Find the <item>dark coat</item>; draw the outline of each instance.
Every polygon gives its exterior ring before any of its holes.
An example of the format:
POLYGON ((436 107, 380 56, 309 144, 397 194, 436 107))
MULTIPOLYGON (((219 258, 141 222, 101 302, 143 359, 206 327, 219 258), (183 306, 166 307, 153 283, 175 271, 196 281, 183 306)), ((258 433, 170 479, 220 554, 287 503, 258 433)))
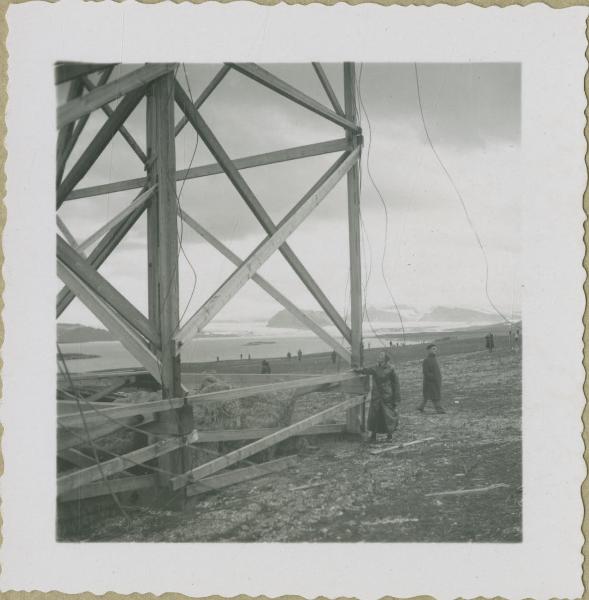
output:
POLYGON ((378 433, 391 433, 398 427, 398 419, 397 406, 401 401, 400 385, 398 377, 393 368, 389 364, 377 365, 374 367, 361 369, 362 373, 372 376, 372 394, 368 417, 368 421, 367 425, 369 430, 378 433))
POLYGON ((440 401, 442 396, 441 390, 442 386, 442 377, 437 358, 431 355, 424 359, 422 364, 423 372, 423 396, 425 400, 440 401))

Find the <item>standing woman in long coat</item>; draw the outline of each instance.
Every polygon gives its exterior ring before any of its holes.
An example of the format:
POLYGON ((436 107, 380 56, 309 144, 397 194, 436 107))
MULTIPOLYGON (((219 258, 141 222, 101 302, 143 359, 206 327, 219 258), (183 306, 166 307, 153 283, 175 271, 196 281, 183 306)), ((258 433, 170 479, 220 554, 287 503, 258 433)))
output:
POLYGON ((379 354, 377 365, 374 367, 355 369, 356 372, 372 376, 372 392, 367 425, 371 435, 371 442, 376 442, 378 433, 387 433, 387 441, 392 440, 392 433, 397 429, 399 421, 397 407, 401 400, 400 386, 398 377, 390 362, 390 358, 384 351, 379 354))

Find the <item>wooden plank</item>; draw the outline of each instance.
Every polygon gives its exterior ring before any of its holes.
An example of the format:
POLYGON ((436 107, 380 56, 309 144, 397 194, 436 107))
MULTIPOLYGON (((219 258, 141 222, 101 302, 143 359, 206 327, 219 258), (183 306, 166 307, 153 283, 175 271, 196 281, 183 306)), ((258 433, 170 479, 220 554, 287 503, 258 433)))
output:
POLYGON ((343 116, 329 109, 309 96, 275 76, 268 71, 252 63, 229 63, 233 69, 254 80, 281 95, 338 125, 352 131, 358 131, 358 126, 343 116))
MULTIPOLYGON (((242 170, 272 164, 343 151, 352 149, 348 139, 343 138, 285 149, 241 158, 233 161, 235 168, 242 170)), ((147 178, 143 177, 78 189, 71 192, 66 199, 66 201, 115 193, 142 188, 147 185, 147 178)), ((217 163, 212 163, 207 165, 176 171, 175 176, 176 181, 180 181, 208 176, 223 173, 222 167, 217 163)))
POLYGON ((75 238, 63 221, 59 215, 60 214, 56 214, 56 220, 57 226, 65 238, 72 247, 78 249, 78 244, 75 238))
POLYGON ((96 465, 60 476, 57 480, 57 490, 60 495, 90 483, 115 474, 142 463, 152 460, 192 442, 198 438, 198 434, 194 432, 186 437, 186 441, 182 438, 176 438, 164 439, 121 456, 102 462, 100 466, 96 465))
POLYGON ((194 484, 187 486, 187 496, 189 497, 221 489, 239 483, 257 478, 287 469, 297 463, 298 457, 295 455, 285 457, 246 467, 229 471, 225 473, 205 478, 194 484))
POLYGON ((57 190, 57 207, 59 208, 65 199, 85 175, 97 159, 121 126, 138 104, 143 96, 143 88, 131 92, 121 101, 111 117, 106 121, 59 186, 57 190))
POLYGON ((380 448, 371 450, 370 453, 374 455, 378 455, 386 452, 398 450, 418 444, 424 443, 432 440, 436 438, 431 437, 421 439, 386 447, 384 448, 380 448))
MULTIPOLYGON (((359 159, 347 173, 348 219, 349 244, 350 284, 351 354, 351 361, 353 365, 362 365, 362 317, 363 311, 362 288, 361 259, 361 224, 359 159)), ((355 67, 353 63, 344 63, 344 82, 345 110, 347 118, 356 123, 356 86, 355 67)), ((349 411, 347 415, 348 430, 352 433, 358 433, 362 427, 360 406, 349 411)), ((348 131, 348 138, 353 147, 358 147, 358 137, 348 131)))
POLYGON ((281 221, 273 234, 266 238, 234 272, 195 313, 185 324, 175 336, 176 340, 183 343, 210 322, 227 303, 286 240, 320 203, 357 160, 359 149, 351 153, 344 155, 332 168, 327 176, 323 178, 309 190, 290 213, 281 221))
MULTIPOLYGON (((151 85, 152 103, 147 119, 147 127, 152 129, 149 133, 150 144, 153 148, 153 162, 148 163, 148 177, 156 179, 158 185, 154 203, 157 207, 156 214, 148 219, 148 244, 158 244, 150 249, 149 257, 157 263, 155 272, 157 287, 154 291, 157 295, 157 321, 160 329, 159 333, 162 341, 160 354, 161 368, 162 400, 171 399, 182 395, 179 348, 172 337, 180 325, 179 302, 178 200, 174 175, 176 170, 174 124, 174 100, 176 79, 171 71, 151 85)), ((159 427, 175 426, 177 431, 194 429, 192 409, 189 405, 157 413, 156 420, 159 427)), ((183 472, 189 463, 189 451, 181 450, 163 455, 158 462, 159 469, 174 473, 183 472)), ((158 479, 162 484, 167 483, 168 475, 158 474, 158 479)))
POLYGON ((107 63, 66 63, 58 63, 55 68, 55 81, 56 85, 64 83, 80 77, 84 75, 88 75, 101 70, 109 68, 113 69, 115 65, 107 63))
MULTIPOLYGON (((141 216, 145 208, 144 204, 137 209, 125 220, 108 232, 88 257, 88 261, 96 270, 100 267, 129 231, 141 216)), ((64 312, 74 298, 74 294, 65 286, 57 295, 56 312, 58 317, 64 312)))
MULTIPOLYGON (((57 147, 57 162, 56 185, 60 184, 63 173, 63 169, 60 165, 65 165, 66 157, 66 152, 74 131, 74 123, 71 123, 58 132, 57 147)), ((67 98, 67 101, 70 101, 81 95, 83 91, 83 87, 80 81, 74 80, 70 85, 67 98)))
MULTIPOLYGON (((345 372, 326 375, 292 381, 276 382, 269 384, 196 394, 190 394, 184 397, 172 398, 140 403, 130 403, 124 406, 120 406, 104 408, 101 412, 111 418, 117 419, 142 414, 146 412, 155 413, 181 407, 186 402, 194 406, 203 406, 213 403, 231 401, 264 394, 271 394, 282 391, 297 390, 307 393, 328 389, 348 381, 364 380, 365 376, 359 375, 352 372, 345 372)), ((60 418, 60 423, 69 427, 78 427, 82 425, 82 421, 79 415, 69 415, 60 418)), ((100 423, 104 419, 99 415, 87 415, 88 423, 100 423)))
POLYGON ((225 455, 193 469, 181 475, 171 478, 171 486, 175 490, 189 483, 204 478, 247 458, 263 450, 302 432, 310 426, 319 423, 326 418, 339 412, 360 405, 363 401, 363 396, 351 398, 299 422, 284 428, 259 440, 255 441, 225 455))
POLYGON ((350 115, 345 113, 341 106, 337 97, 321 64, 317 62, 313 62, 312 64, 323 88, 327 95, 336 113, 347 118, 353 123, 354 119, 350 119, 350 115))
MULTIPOLYGON (((281 430, 278 428, 260 428, 256 429, 230 430, 200 430, 198 439, 195 443, 207 443, 216 442, 237 441, 255 439, 260 439, 281 430)), ((299 434, 305 436, 318 435, 337 434, 346 432, 346 424, 320 424, 310 426, 306 429, 299 434)))
POLYGON ((154 80, 166 74, 174 71, 175 65, 167 63, 146 65, 114 81, 96 88, 84 96, 70 101, 57 108, 57 121, 59 129, 85 115, 122 96, 135 92, 154 80))
POLYGON ((93 268, 89 261, 74 250, 58 234, 57 239, 57 253, 58 259, 90 288, 94 293, 99 295, 117 313, 130 325, 154 345, 160 346, 160 339, 158 334, 145 316, 137 309, 101 275, 93 268))
POLYGON ((510 486, 504 483, 496 483, 488 486, 476 488, 456 490, 437 492, 425 494, 425 497, 444 496, 452 496, 468 494, 475 493, 483 493, 492 490, 500 488, 509 488, 510 486))
MULTIPOLYGON (((195 108, 197 111, 221 82, 230 69, 228 65, 224 64, 198 97, 194 103, 195 108)), ((184 115, 176 125, 174 134, 176 138, 188 122, 188 118, 184 115)))
MULTIPOLYGON (((195 109, 183 89, 177 84, 175 88, 176 101, 200 136, 203 141, 242 198, 254 214, 269 236, 276 233, 277 227, 252 191, 206 123, 195 109)), ((279 246, 281 253, 328 316, 349 342, 350 336, 350 330, 335 308, 289 246, 282 242, 279 246)), ((330 171, 315 185, 320 186, 325 179, 329 179, 331 173, 330 171)), ((337 162, 332 169, 337 168, 337 162)), ((294 211, 290 212, 291 217, 294 211)))
MULTIPOLYGON (((137 142, 125 127, 121 125, 119 132, 142 163, 146 163, 147 157, 137 142)), ((82 77, 81 79, 87 90, 92 91, 98 87, 91 82, 87 77, 82 77)), ((101 108, 104 113, 109 117, 113 114, 114 110, 107 104, 104 104, 101 108)))
MULTIPOLYGON (((258 284, 265 291, 285 308, 301 323, 313 332, 333 349, 349 364, 351 363, 351 355, 349 351, 330 335, 319 325, 315 321, 309 317, 284 295, 275 288, 265 279, 256 273, 252 276, 252 280, 258 284)), ((212 245, 235 265, 238 267, 242 266, 243 261, 221 242, 182 209, 180 213, 183 220, 198 234, 212 245)))
POLYGON ((57 272, 59 277, 63 282, 89 309, 123 345, 151 374, 156 380, 160 381, 159 361, 145 345, 144 341, 119 317, 101 297, 96 295, 79 277, 64 264, 58 260, 57 272))
MULTIPOLYGON (((56 179, 58 184, 61 182, 67 162, 74 148, 90 117, 90 113, 80 118, 76 124, 72 134, 62 154, 58 152, 57 169, 57 177, 56 179)), ((105 84, 110 76, 114 68, 114 64, 103 70, 98 83, 99 86, 105 84)), ((60 132, 65 130, 67 128, 63 128, 60 132)))
POLYGON ((73 448, 58 451, 58 456, 64 460, 68 461, 76 467, 85 468, 96 464, 96 461, 91 457, 87 455, 80 451, 73 448))
POLYGON ((153 185, 148 189, 144 191, 138 196, 126 207, 81 243, 77 245, 76 249, 78 252, 83 251, 92 245, 104 236, 104 234, 110 230, 116 225, 128 217, 138 208, 144 205, 151 197, 157 186, 153 185))
POLYGON ((108 484, 103 481, 100 481, 86 485, 64 494, 59 497, 59 502, 76 501, 94 497, 110 495, 112 493, 122 493, 155 487, 156 483, 156 479, 155 475, 139 475, 141 476, 123 477, 110 479, 108 484))

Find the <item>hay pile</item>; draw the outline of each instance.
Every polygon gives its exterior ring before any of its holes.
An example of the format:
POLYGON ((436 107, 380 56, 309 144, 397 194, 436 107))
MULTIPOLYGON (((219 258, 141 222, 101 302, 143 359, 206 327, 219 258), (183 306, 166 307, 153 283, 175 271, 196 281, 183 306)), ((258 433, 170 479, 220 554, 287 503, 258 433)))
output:
MULTIPOLYGON (((195 426, 199 429, 241 429, 275 427, 284 427, 291 423, 297 397, 292 391, 263 394, 239 400, 215 403, 207 406, 195 406, 194 411, 195 426)), ((212 374, 207 374, 197 393, 204 393, 231 389, 233 387, 212 374)))

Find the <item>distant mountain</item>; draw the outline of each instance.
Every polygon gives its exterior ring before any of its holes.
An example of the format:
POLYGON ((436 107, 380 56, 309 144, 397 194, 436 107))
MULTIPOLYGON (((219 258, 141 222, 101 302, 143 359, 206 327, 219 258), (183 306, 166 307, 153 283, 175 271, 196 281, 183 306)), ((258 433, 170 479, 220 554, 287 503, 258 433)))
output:
POLYGON ((446 307, 438 306, 421 316, 420 321, 437 322, 460 322, 464 323, 481 322, 492 322, 501 320, 498 315, 471 309, 450 307, 446 307))
POLYGON ((57 341, 61 343, 78 343, 94 341, 110 341, 114 339, 111 333, 106 330, 77 324, 57 323, 57 341))

